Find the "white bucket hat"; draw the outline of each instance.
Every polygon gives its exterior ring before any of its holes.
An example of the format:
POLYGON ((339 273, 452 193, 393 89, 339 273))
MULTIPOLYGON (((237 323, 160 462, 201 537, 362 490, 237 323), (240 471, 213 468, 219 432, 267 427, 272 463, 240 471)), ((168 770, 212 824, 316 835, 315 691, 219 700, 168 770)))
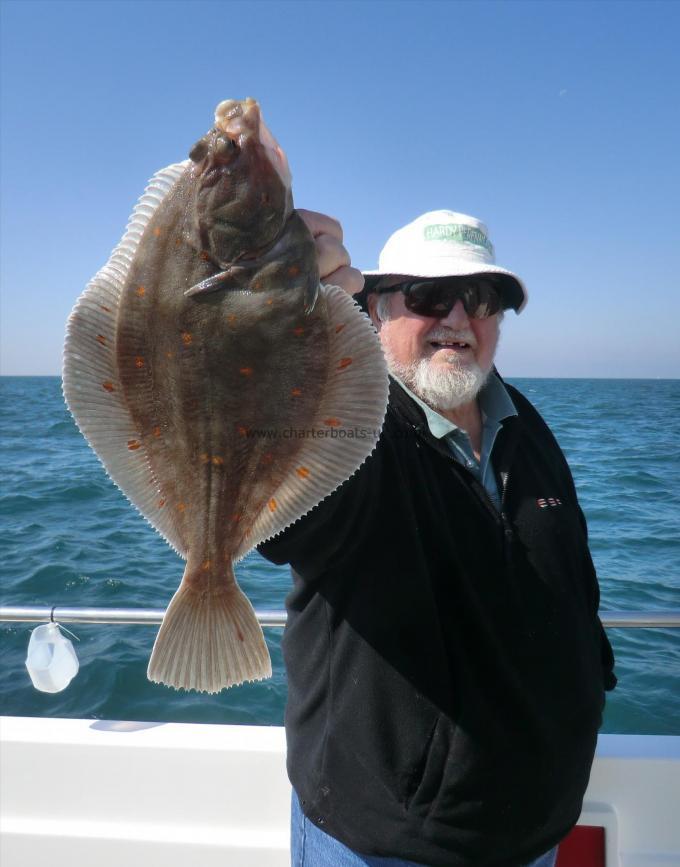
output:
POLYGON ((363 272, 366 281, 364 291, 366 295, 374 289, 380 277, 393 276, 431 278, 480 275, 485 274, 501 276, 500 289, 505 307, 512 307, 518 314, 527 303, 528 293, 522 281, 510 271, 495 264, 494 250, 488 236, 488 230, 485 224, 473 217, 447 210, 438 210, 425 213, 410 223, 394 232, 388 240, 380 253, 378 269, 363 272))

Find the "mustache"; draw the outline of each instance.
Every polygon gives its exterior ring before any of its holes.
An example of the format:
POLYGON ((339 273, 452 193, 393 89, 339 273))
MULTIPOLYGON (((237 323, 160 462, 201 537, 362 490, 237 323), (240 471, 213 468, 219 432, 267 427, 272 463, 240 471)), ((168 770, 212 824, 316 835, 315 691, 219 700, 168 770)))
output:
POLYGON ((429 342, 462 342, 466 343, 473 349, 477 348, 477 341, 472 331, 468 329, 456 330, 439 326, 435 326, 427 335, 426 340, 429 342))

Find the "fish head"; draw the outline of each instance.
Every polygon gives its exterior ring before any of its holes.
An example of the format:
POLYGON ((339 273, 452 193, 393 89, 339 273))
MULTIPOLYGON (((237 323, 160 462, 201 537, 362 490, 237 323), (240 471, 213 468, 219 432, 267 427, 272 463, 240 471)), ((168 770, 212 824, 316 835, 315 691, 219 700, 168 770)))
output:
POLYGON ((218 105, 215 111, 215 127, 222 130, 225 134, 233 138, 238 137, 240 147, 247 147, 264 148, 265 155, 279 175, 284 186, 290 190, 292 178, 287 158, 285 154, 263 120, 259 104, 250 97, 242 101, 234 100, 225 100, 218 105))
POLYGON ((258 103, 250 97, 244 100, 225 100, 216 107, 214 127, 194 145, 190 152, 193 187, 193 221, 198 233, 197 242, 202 250, 206 250, 220 267, 239 259, 252 257, 276 242, 293 210, 290 170, 286 156, 263 121, 258 103))

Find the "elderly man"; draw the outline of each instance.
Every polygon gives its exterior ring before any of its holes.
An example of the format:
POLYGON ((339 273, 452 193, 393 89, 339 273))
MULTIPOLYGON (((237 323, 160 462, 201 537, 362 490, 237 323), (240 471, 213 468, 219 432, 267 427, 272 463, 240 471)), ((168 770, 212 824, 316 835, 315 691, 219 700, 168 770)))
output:
MULTIPOLYGON (((519 278, 495 264, 486 226, 471 217, 448 211, 429 212, 396 232, 382 250, 379 270, 367 274, 364 295, 393 376, 385 426, 374 453, 351 479, 306 516, 260 550, 275 563, 290 562, 295 583, 287 601, 289 618, 283 644, 290 686, 286 717, 289 774, 293 785, 292 856, 295 867, 430 865, 434 867, 512 867, 554 864, 556 845, 577 820, 589 774, 606 691, 615 685, 612 652, 597 615, 599 591, 569 467, 548 427, 528 401, 499 377, 493 363, 504 309, 522 310, 527 294, 519 278)), ((350 266, 338 225, 320 215, 304 214, 317 239, 321 274, 352 292, 362 280, 350 266)))

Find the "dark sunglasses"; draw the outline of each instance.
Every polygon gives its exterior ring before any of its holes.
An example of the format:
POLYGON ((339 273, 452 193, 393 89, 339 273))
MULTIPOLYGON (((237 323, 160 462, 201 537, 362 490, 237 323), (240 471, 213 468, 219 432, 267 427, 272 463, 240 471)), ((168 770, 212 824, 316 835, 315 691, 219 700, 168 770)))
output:
POLYGON ((402 291, 406 308, 417 315, 435 318, 444 318, 450 313, 457 301, 461 301, 467 315, 472 318, 485 319, 499 312, 503 307, 503 301, 497 288, 490 279, 444 278, 403 282, 391 287, 377 288, 379 293, 402 291))

